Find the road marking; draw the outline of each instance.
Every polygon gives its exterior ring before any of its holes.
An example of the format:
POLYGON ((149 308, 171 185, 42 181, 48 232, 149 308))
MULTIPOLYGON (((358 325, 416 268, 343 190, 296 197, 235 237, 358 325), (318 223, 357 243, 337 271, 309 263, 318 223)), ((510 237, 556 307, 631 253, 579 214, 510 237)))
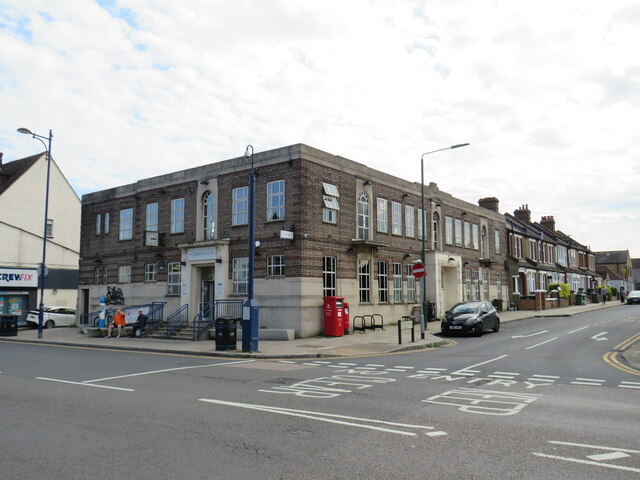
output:
POLYGON ((472 370, 473 368, 493 362, 509 356, 508 354, 505 354, 490 360, 466 367, 463 368, 455 372, 452 372, 451 375, 464 375, 468 373, 462 373, 465 372, 469 372, 478 373, 480 372, 476 370, 472 370))
POLYGON ((458 410, 465 413, 471 413, 487 415, 513 415, 518 413, 526 406, 542 396, 535 394, 496 391, 467 388, 462 387, 457 389, 446 392, 440 395, 436 395, 421 401, 427 403, 459 407, 458 410))
POLYGON ((493 373, 497 375, 511 375, 516 376, 520 375, 520 373, 514 372, 505 372, 497 371, 493 373))
POLYGON ((109 380, 125 378, 139 376, 183 370, 199 368, 203 368, 215 366, 222 366, 238 364, 245 363, 251 363, 255 360, 244 360, 242 361, 238 361, 219 363, 193 366, 172 368, 152 371, 143 372, 118 376, 108 377, 84 381, 83 383, 91 383, 109 380))
POLYGON ((614 452, 605 454, 600 454, 587 456, 587 458, 596 461, 610 460, 614 460, 628 457, 631 455, 618 451, 614 452))
MULTIPOLYGON (((356 421, 386 425, 394 427, 413 429, 425 429, 430 430, 434 428, 430 426, 399 423, 380 420, 319 412, 300 410, 262 405, 234 402, 212 399, 205 399, 203 398, 198 401, 216 404, 236 407, 303 418, 349 426, 374 430, 408 436, 418 436, 413 432, 369 425, 365 423, 353 423, 356 421)), ((446 432, 433 432, 435 436, 442 435, 446 435, 446 432)))
POLYGON ((578 381, 572 381, 571 384, 576 385, 598 386, 600 386, 603 384, 599 383, 590 382, 578 381))
POLYGON ((622 381, 621 384, 620 384, 617 386, 621 388, 640 389, 640 383, 622 381))
POLYGON ((620 362, 617 358, 620 353, 618 352, 607 352, 602 357, 605 362, 613 367, 625 372, 638 376, 640 376, 640 371, 632 367, 626 365, 620 362))
POLYGON ((537 374, 535 374, 531 376, 532 378, 534 377, 546 379, 558 379, 561 377, 557 376, 543 375, 537 374))
POLYGON ((87 384, 89 383, 68 381, 59 379, 55 379, 43 377, 34 377, 38 380, 41 380, 67 384, 90 387, 108 389, 112 390, 127 391, 131 392, 135 391, 134 389, 117 387, 103 385, 87 384))
POLYGON ((544 330, 542 331, 527 335, 522 335, 512 336, 513 339, 518 338, 527 338, 539 335, 545 333, 549 332, 549 330, 544 330))
POLYGON ((611 447, 595 445, 568 442, 558 441, 549 441, 548 443, 560 445, 578 447, 596 449, 600 450, 617 451, 628 453, 640 454, 640 450, 636 450, 621 448, 611 447))
POLYGON ((589 326, 585 326, 580 328, 579 328, 575 330, 569 331, 568 334, 576 333, 576 332, 589 328, 589 326))
POLYGON ((534 452, 533 455, 540 457, 577 463, 597 466, 614 469, 626 471, 636 472, 640 472, 639 468, 628 467, 601 463, 595 461, 564 457, 539 453, 534 452))
POLYGON ((580 378, 578 377, 574 380, 578 381, 595 382, 603 383, 607 380, 598 379, 582 378, 580 378))
POLYGON ((634 343, 639 340, 640 340, 640 333, 639 333, 622 342, 614 347, 614 350, 622 351, 626 349, 632 345, 634 343))
POLYGON ((607 337, 601 337, 609 332, 602 332, 600 333, 595 335, 590 338, 597 341, 605 341, 609 339, 607 337))
POLYGON ((538 344, 527 347, 524 349, 530 349, 535 348, 537 347, 545 344, 555 340, 559 338, 560 337, 554 337, 554 338, 547 340, 538 344))

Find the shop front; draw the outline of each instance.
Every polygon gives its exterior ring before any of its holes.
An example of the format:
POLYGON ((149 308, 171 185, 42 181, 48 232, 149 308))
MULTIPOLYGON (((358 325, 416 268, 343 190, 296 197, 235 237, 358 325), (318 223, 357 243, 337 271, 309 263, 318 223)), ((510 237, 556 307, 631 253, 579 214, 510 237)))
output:
POLYGON ((30 310, 37 309, 38 274, 36 269, 25 269, 0 267, 0 315, 17 315, 19 323, 23 321, 30 310))

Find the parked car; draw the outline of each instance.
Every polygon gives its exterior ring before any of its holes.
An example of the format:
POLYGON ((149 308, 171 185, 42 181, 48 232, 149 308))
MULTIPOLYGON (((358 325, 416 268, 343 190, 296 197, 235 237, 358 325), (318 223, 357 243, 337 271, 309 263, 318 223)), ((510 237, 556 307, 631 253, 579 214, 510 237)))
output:
MULTIPOLYGON (((76 318, 76 311, 74 308, 58 306, 43 307, 43 328, 52 328, 56 326, 70 326, 75 324, 76 318)), ((39 310, 31 310, 27 315, 25 321, 28 326, 37 327, 39 322, 39 310)))
POLYGON ((498 332, 500 328, 500 320, 497 311, 490 302, 480 301, 469 301, 454 305, 449 311, 445 312, 445 316, 441 323, 441 330, 443 334, 462 333, 472 333, 480 337, 485 329, 491 329, 495 332, 498 332))
POLYGON ((633 290, 628 293, 627 298, 627 304, 640 304, 640 290, 633 290))

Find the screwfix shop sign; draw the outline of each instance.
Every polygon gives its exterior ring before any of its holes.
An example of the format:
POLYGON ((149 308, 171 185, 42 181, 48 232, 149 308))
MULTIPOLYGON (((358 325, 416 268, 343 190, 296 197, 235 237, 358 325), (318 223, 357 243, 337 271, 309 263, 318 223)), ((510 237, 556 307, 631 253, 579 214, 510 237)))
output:
POLYGON ((38 287, 38 277, 36 269, 20 269, 0 268, 0 287, 38 287))

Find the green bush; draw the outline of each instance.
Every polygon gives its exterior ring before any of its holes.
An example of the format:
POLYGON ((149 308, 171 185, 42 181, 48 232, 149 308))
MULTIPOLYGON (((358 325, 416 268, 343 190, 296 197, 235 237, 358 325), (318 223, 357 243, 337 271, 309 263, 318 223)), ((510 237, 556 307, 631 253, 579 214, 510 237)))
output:
POLYGON ((554 290, 558 290, 560 298, 569 298, 570 296, 570 288, 568 284, 564 283, 555 283, 550 285, 549 284, 548 291, 554 290))
POLYGON ((610 293, 612 296, 616 296, 618 294, 618 290, 617 288, 612 286, 611 288, 610 286, 610 293))

